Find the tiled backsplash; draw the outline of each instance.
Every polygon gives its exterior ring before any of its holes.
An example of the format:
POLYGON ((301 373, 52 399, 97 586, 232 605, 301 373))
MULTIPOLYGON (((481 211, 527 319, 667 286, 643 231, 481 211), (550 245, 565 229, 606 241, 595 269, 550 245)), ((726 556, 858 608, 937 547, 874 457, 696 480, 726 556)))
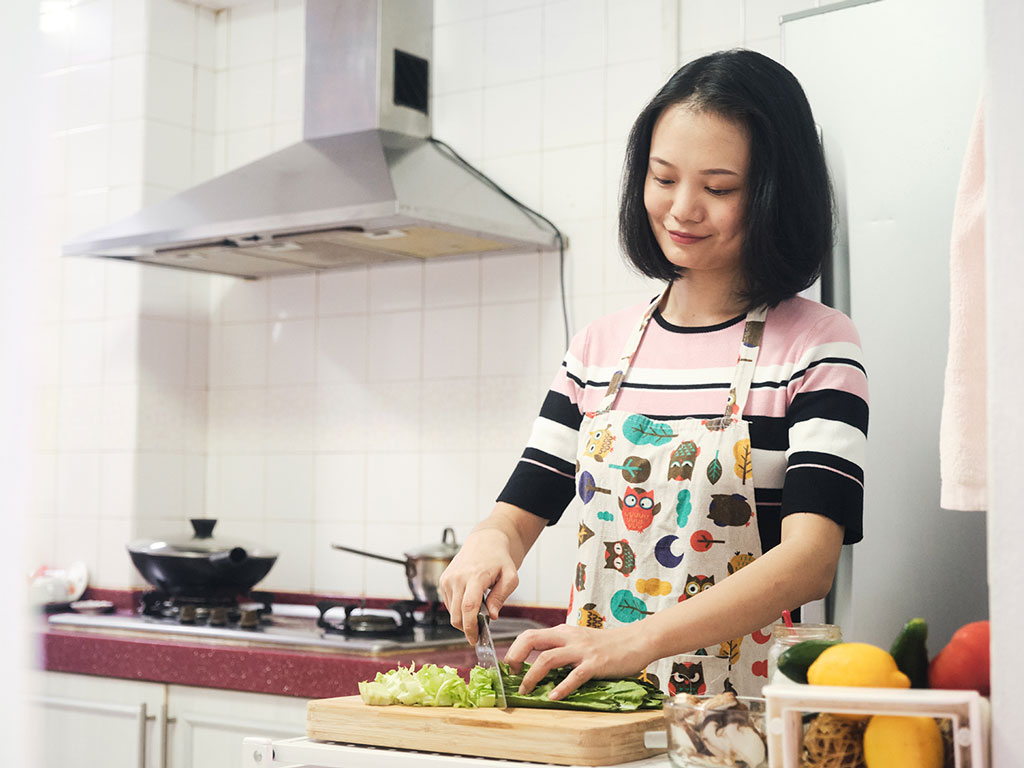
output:
MULTIPOLYGON (((85 0, 44 4, 41 88, 44 95, 46 250, 38 259, 54 287, 44 318, 33 561, 61 565, 84 559, 98 587, 140 584, 123 548, 132 537, 184 534, 190 516, 217 517, 217 533, 274 546, 282 553, 264 588, 406 597, 408 591, 401 567, 332 550, 331 541, 392 555, 437 539, 448 524, 462 537, 486 514, 518 456, 564 347, 557 254, 526 254, 399 263, 251 282, 106 261, 60 258, 59 242, 297 140, 301 137, 302 0, 265 0, 218 13, 178 0, 85 0)), ((616 196, 624 141, 634 115, 678 62, 710 49, 743 44, 779 56, 777 15, 818 4, 812 0, 435 0, 432 130, 514 195, 554 220, 571 239, 565 269, 571 326, 651 294, 656 288, 632 275, 621 263, 615 237, 616 196)), ((521 570, 517 602, 562 605, 575 564, 576 533, 571 508, 562 524, 547 530, 521 570)))

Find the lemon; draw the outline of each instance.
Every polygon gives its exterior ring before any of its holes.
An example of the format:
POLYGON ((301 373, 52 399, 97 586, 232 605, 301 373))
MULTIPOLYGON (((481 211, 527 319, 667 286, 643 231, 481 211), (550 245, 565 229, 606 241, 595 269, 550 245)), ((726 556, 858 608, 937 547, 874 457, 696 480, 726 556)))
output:
POLYGON ((898 667, 893 657, 887 652, 879 647, 864 643, 839 643, 824 650, 810 666, 807 672, 808 683, 813 685, 878 687, 891 688, 910 688, 910 680, 898 667))
POLYGON ((943 764, 943 741, 939 726, 934 719, 929 717, 875 715, 869 722, 863 735, 863 752, 867 768, 941 768, 943 764))

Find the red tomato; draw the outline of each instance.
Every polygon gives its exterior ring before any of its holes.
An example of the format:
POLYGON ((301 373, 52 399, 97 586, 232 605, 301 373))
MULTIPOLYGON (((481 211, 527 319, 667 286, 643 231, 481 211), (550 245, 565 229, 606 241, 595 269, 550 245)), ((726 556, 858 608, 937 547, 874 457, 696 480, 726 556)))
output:
POLYGON ((929 667, 929 687, 936 689, 955 689, 976 690, 986 697, 990 692, 990 656, 989 621, 980 621, 967 624, 956 631, 947 645, 932 660, 929 667))

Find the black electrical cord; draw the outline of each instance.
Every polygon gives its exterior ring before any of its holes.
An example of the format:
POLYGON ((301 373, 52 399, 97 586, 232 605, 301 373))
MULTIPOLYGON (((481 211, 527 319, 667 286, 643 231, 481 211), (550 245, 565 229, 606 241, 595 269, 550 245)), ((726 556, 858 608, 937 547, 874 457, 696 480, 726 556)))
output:
POLYGON ((559 251, 559 278, 565 340, 565 348, 568 349, 570 341, 569 326, 565 286, 565 239, 560 230, 547 217, 518 200, 464 158, 460 154, 444 141, 431 136, 429 141, 452 157, 474 176, 486 184, 511 202, 525 213, 542 221, 550 227, 554 234, 558 243, 559 251))

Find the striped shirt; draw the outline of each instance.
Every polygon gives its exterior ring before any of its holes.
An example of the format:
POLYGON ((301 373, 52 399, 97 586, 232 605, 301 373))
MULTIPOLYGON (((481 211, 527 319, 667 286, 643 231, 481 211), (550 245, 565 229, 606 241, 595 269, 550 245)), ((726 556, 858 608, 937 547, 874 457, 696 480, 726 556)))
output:
MULTIPOLYGON (((792 512, 809 512, 827 516, 845 528, 844 544, 862 539, 863 477, 868 419, 868 389, 858 334, 846 314, 797 296, 769 310, 751 389, 743 415, 750 428, 758 524, 764 552, 780 542, 781 518, 792 512)), ((498 498, 555 523, 573 498, 578 433, 585 412, 597 410, 626 342, 648 305, 641 304, 601 318, 577 333, 545 399, 522 457, 498 498)), ((613 408, 662 420, 719 417, 724 413, 744 326, 744 315, 711 327, 672 326, 657 311, 644 336, 613 408)))

